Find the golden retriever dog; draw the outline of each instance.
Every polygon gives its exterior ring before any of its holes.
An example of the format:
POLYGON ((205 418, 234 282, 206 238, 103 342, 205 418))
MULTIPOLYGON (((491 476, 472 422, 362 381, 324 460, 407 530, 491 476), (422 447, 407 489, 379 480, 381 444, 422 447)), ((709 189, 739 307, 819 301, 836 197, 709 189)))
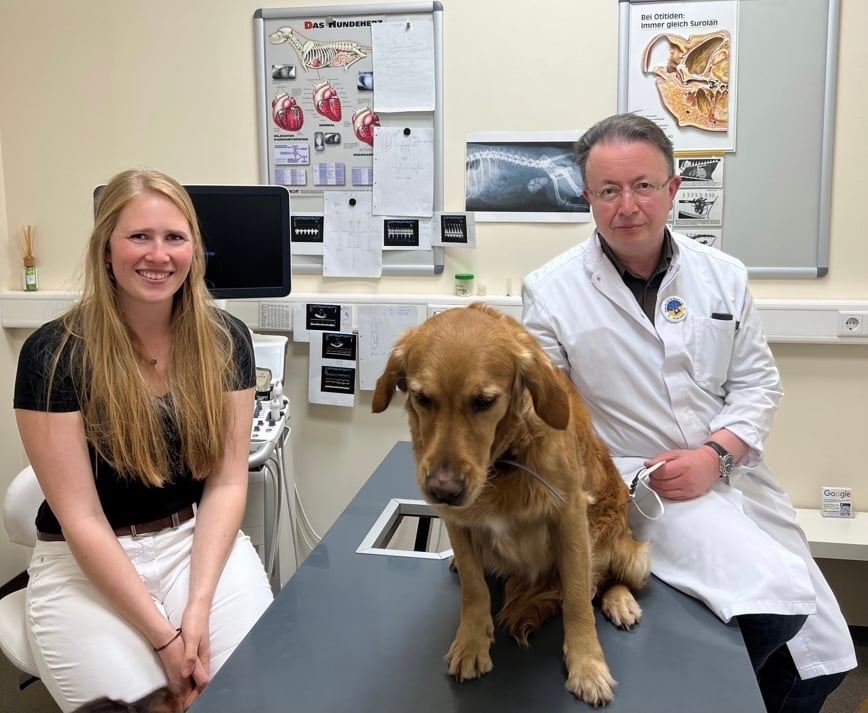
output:
POLYGON ((448 309, 405 333, 396 344, 374 392, 372 408, 377 414, 387 408, 397 387, 407 393, 406 403, 420 489, 447 527, 461 584, 461 614, 456 636, 446 656, 449 672, 460 680, 476 678, 493 669, 489 652, 494 630, 486 572, 505 579, 504 601, 497 620, 521 645, 551 616, 563 611, 566 688, 594 707, 611 701, 614 683, 597 637, 592 601, 598 592, 603 613, 614 624, 627 630, 638 622, 642 612, 631 591, 643 586, 650 566, 646 545, 633 539, 627 522, 629 494, 607 451, 593 431, 590 416, 569 379, 553 365, 532 336, 518 322, 478 302, 465 309, 448 309))
POLYGON ((76 709, 73 713, 182 713, 184 709, 182 699, 167 686, 158 689, 147 695, 131 703, 106 697, 100 697, 76 709))

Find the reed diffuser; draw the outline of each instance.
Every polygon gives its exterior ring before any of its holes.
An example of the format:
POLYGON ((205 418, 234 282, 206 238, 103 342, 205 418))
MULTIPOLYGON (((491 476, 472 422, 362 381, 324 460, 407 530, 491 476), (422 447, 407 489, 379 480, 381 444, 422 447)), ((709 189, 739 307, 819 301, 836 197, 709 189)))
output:
POLYGON ((23 272, 23 286, 25 291, 36 291, 38 287, 37 271, 35 259, 33 252, 35 242, 36 230, 36 226, 27 225, 19 231, 19 238, 22 250, 24 271, 23 272))

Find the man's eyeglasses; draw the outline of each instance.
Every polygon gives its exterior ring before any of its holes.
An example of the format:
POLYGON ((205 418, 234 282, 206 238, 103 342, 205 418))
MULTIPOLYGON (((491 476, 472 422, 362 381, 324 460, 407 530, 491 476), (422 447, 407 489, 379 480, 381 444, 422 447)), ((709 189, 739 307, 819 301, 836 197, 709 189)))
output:
POLYGON ((670 176, 667 180, 658 185, 647 181, 638 181, 627 189, 612 185, 604 186, 600 191, 594 191, 586 189, 588 194, 606 203, 614 203, 621 199, 625 190, 629 190, 637 201, 647 201, 669 184, 674 176, 670 176))

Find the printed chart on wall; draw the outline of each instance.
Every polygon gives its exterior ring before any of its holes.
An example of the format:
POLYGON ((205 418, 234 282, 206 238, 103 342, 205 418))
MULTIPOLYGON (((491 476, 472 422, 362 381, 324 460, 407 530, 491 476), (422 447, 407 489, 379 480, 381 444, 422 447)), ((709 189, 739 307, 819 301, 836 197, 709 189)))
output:
POLYGON ((694 0, 689 2, 631 3, 629 22, 629 49, 627 81, 627 110, 647 117, 658 123, 672 141, 676 150, 735 151, 736 128, 738 0, 694 0))
POLYGON ((442 73, 437 62, 442 53, 442 25, 438 3, 385 3, 368 5, 322 6, 259 9, 254 16, 259 67, 257 93, 259 106, 261 181, 286 186, 292 195, 292 238, 293 270, 322 274, 327 277, 378 277, 382 274, 433 274, 442 264, 442 247, 431 248, 430 224, 433 211, 442 209, 442 73), (365 250, 383 252, 373 270, 371 260, 354 261, 365 268, 356 271, 348 261, 335 271, 334 258, 341 236, 327 197, 339 193, 356 195, 355 218, 377 228, 378 245, 365 241, 365 250), (360 215, 362 201, 370 206, 369 216, 360 215))
POLYGON ((723 249, 722 233, 724 169, 725 154, 701 154, 693 152, 688 156, 675 155, 675 171, 681 182, 673 204, 671 223, 675 230, 703 244, 723 249))
POLYGON ((273 49, 270 53, 271 93, 271 151, 274 182, 301 191, 345 190, 346 186, 371 186, 373 182, 373 155, 374 127, 380 124, 373 107, 373 69, 370 25, 383 20, 382 16, 354 18, 348 21, 327 23, 325 19, 286 18, 268 33, 267 40, 273 49))

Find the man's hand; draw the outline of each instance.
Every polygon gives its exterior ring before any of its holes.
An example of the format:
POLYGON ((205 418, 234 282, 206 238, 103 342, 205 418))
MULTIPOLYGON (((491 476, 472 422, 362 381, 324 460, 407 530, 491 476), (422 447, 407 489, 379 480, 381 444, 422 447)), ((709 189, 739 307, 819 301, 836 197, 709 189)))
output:
POLYGON ((674 450, 665 452, 645 462, 644 466, 649 467, 661 461, 667 462, 650 475, 650 485, 660 496, 673 500, 688 500, 705 494, 719 478, 719 457, 713 449, 706 445, 693 450, 674 450))

